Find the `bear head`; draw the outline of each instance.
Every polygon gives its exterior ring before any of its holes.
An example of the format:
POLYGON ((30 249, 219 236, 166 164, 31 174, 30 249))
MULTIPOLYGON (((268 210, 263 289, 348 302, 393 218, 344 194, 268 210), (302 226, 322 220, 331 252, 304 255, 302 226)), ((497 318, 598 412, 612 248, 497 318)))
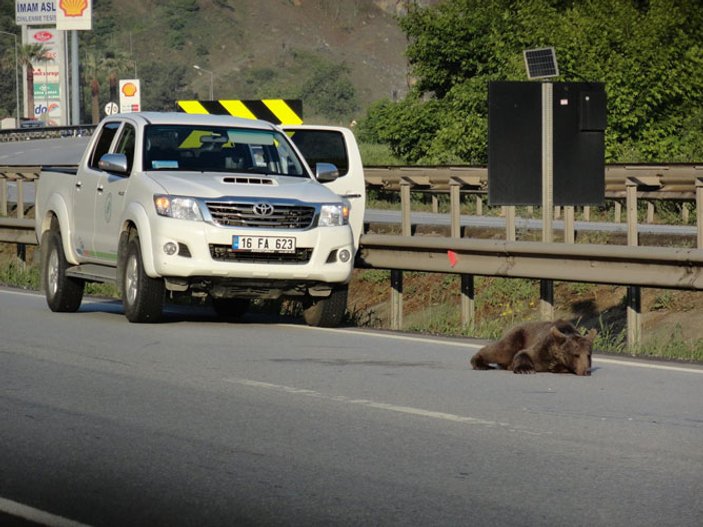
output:
POLYGON ((552 326, 550 332, 553 339, 553 343, 551 351, 552 358, 558 365, 557 369, 565 372, 569 372, 579 375, 590 375, 592 348, 595 337, 597 333, 595 329, 590 330, 586 335, 581 335, 577 333, 562 333, 556 326, 552 326))

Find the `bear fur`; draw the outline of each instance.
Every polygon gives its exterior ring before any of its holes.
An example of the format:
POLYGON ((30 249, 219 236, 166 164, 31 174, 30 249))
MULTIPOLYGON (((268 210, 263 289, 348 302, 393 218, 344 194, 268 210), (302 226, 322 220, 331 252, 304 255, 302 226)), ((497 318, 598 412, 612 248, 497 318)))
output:
POLYGON ((558 320, 551 322, 530 322, 519 325, 506 332, 501 339, 482 348, 471 359, 471 364, 474 370, 492 369, 492 363, 500 368, 512 371, 517 374, 524 374, 540 372, 571 373, 578 375, 590 375, 592 344, 597 332, 594 328, 585 335, 581 335, 573 324, 564 320, 558 320))

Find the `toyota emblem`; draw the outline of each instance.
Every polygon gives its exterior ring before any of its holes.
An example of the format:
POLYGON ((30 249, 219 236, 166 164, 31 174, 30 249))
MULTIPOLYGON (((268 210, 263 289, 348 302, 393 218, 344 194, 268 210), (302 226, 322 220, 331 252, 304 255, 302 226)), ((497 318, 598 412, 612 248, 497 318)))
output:
POLYGON ((271 216, 274 211, 274 206, 269 203, 265 202, 256 203, 253 207, 253 213, 257 216, 271 216))

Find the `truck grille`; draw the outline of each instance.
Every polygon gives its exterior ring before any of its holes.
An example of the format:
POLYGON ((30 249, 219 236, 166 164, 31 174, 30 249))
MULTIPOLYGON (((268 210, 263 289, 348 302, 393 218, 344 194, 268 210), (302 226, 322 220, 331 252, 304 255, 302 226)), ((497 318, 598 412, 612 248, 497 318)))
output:
POLYGON ((214 260, 218 261, 241 262, 245 263, 298 264, 303 264, 308 263, 311 257, 313 248, 300 248, 296 249, 295 253, 261 253, 233 251, 231 246, 225 245, 210 244, 209 247, 211 256, 214 260))
POLYGON ((271 213, 266 215, 255 214, 256 203, 245 203, 218 201, 210 201, 206 204, 214 222, 220 226, 235 227, 264 228, 277 229, 306 229, 311 227, 315 218, 316 208, 307 206, 272 203, 273 209, 271 213))

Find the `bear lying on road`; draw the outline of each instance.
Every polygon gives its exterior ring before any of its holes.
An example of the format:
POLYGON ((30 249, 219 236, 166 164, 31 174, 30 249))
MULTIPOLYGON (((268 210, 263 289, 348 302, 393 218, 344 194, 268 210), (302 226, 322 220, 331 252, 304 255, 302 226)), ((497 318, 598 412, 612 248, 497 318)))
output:
POLYGON ((472 369, 481 370, 491 369, 491 364, 495 364, 499 367, 519 374, 540 372, 571 373, 578 375, 590 375, 592 344, 597 332, 593 329, 584 336, 580 335, 574 325, 564 319, 551 322, 533 322, 522 324, 506 332, 501 339, 482 348, 471 359, 472 369))

